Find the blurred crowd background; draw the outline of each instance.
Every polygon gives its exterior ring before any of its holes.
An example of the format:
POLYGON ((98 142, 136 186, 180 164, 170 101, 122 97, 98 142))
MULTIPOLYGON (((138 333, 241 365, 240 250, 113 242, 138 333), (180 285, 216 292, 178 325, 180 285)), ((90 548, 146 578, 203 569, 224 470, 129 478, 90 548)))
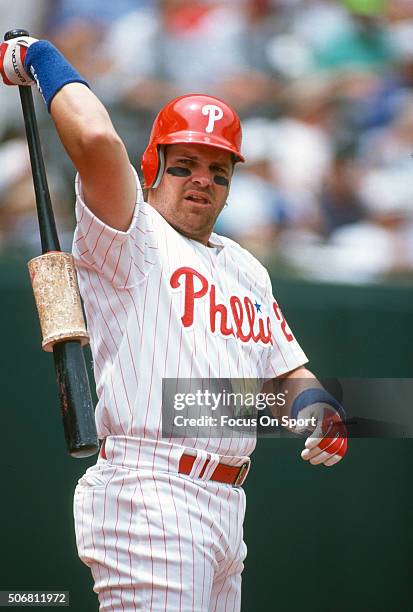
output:
MULTIPOLYGON (((248 162, 238 165, 228 201, 215 230, 236 239, 265 262, 288 274, 331 282, 413 282, 413 0, 35 0, 17 0, 13 3, 0 0, 1 34, 13 27, 26 27, 35 38, 49 38, 84 75, 107 108, 136 168, 147 143, 152 122, 161 106, 176 95, 199 91, 221 97, 236 108, 244 124, 243 152, 248 162)), ((0 257, 14 252, 34 256, 40 251, 32 181, 17 89, 0 86, 0 257)), ((74 221, 74 170, 57 138, 52 123, 36 90, 36 103, 46 164, 62 245, 70 250, 74 221)))

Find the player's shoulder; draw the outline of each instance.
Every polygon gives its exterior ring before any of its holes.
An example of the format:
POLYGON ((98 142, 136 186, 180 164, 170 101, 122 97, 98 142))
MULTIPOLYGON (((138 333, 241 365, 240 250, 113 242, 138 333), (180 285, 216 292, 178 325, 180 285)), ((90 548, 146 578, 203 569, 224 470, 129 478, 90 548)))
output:
POLYGON ((264 285, 268 283, 269 275, 267 270, 263 264, 249 251, 233 240, 225 236, 219 235, 214 233, 212 236, 225 247, 232 258, 241 269, 245 269, 253 275, 260 284, 264 285))

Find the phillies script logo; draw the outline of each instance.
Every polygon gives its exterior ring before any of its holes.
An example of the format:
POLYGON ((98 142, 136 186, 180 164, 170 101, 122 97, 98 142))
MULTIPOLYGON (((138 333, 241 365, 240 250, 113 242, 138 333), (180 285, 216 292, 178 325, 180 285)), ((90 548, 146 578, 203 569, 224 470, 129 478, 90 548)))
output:
MULTIPOLYGON (((272 344, 271 324, 269 317, 257 316, 262 306, 253 303, 249 297, 244 297, 242 301, 238 296, 231 296, 229 300, 229 307, 216 301, 216 288, 214 284, 210 284, 206 278, 194 269, 189 267, 180 267, 171 276, 170 282, 172 289, 180 289, 183 285, 184 293, 184 312, 181 318, 183 326, 188 329, 194 322, 195 301, 207 296, 209 300, 209 319, 210 329, 214 334, 217 330, 217 317, 219 313, 219 331, 224 337, 233 336, 246 343, 251 340, 257 343, 272 344), (199 280, 195 290, 195 278, 199 280), (256 313, 254 306, 258 309, 256 313)), ((286 324, 275 301, 273 306, 276 317, 280 321, 282 330, 288 341, 292 341, 293 337, 286 329, 286 324)))

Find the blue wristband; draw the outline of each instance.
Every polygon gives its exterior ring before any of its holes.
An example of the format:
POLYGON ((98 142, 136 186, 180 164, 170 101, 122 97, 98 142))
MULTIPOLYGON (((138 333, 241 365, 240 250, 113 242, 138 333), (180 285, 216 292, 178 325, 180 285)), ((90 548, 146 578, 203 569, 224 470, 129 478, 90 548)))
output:
POLYGON ((328 392, 324 389, 318 388, 311 388, 305 390, 298 395, 293 402, 291 409, 291 417, 296 419, 300 411, 309 406, 316 403, 323 403, 327 404, 337 411, 343 421, 346 419, 346 414, 344 409, 338 401, 328 392))
POLYGON ((25 60, 25 69, 32 77, 36 82, 40 92, 43 97, 49 112, 51 103, 55 95, 68 83, 78 82, 90 87, 84 79, 72 66, 55 46, 48 41, 44 40, 40 40, 32 44, 28 49, 25 60))

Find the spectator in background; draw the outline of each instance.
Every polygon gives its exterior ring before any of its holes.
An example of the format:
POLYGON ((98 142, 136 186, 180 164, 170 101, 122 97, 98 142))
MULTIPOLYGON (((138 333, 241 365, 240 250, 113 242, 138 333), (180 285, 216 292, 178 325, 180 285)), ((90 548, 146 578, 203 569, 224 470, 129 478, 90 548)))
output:
MULTIPOLYGON (((0 252, 23 252, 28 256, 33 256, 39 253, 41 249, 32 175, 26 139, 14 136, 0 145, 0 252)), ((70 252, 73 232, 73 220, 66 203, 64 185, 60 174, 51 172, 49 167, 48 179, 59 236, 62 248, 70 252)))
POLYGON ((269 154, 273 175, 289 203, 289 217, 294 226, 318 233, 322 231, 322 223, 320 207, 320 195, 322 187, 332 163, 333 145, 330 131, 334 108, 334 99, 330 81, 321 76, 312 78, 295 80, 284 89, 280 102, 285 114, 272 124, 269 154))
POLYGON ((268 39, 274 34, 277 21, 274 17, 275 11, 270 0, 247 0, 241 5, 219 1, 209 2, 202 0, 161 0, 152 4, 136 2, 133 10, 122 13, 113 21, 85 18, 85 10, 81 19, 64 21, 64 28, 57 26, 48 36, 91 83, 94 89, 108 108, 132 158, 138 158, 142 151, 136 149, 148 140, 150 126, 154 118, 154 108, 160 107, 169 99, 188 91, 196 91, 229 98, 243 118, 260 113, 270 114, 274 112, 278 80, 270 68, 265 50, 268 39), (125 54, 134 58, 132 63, 124 61, 125 54))
POLYGON ((270 67, 265 50, 267 42, 276 30, 275 10, 269 0, 246 0, 241 5, 224 2, 208 2, 197 0, 189 3, 184 0, 159 0, 157 8, 138 10, 116 21, 107 36, 107 47, 118 51, 109 73, 122 85, 117 91, 126 103, 136 109, 156 107, 170 97, 191 90, 219 96, 227 96, 243 116, 258 113, 272 105, 277 83, 275 76, 270 73, 270 67), (124 52, 131 54, 137 59, 133 67, 128 65, 128 77, 125 82, 124 52))
POLYGON ((286 222, 289 208, 288 203, 280 190, 275 183, 268 155, 270 145, 271 121, 261 118, 246 120, 243 126, 243 152, 246 158, 246 162, 233 177, 231 185, 231 191, 228 201, 228 207, 224 209, 218 220, 216 231, 229 236, 248 249, 252 249, 263 259, 269 259, 277 245, 277 237, 286 222))
POLYGON ((412 191, 410 186, 407 203, 406 184, 397 184, 397 176, 387 176, 383 173, 373 172, 364 178, 360 190, 360 196, 364 204, 365 218, 362 222, 345 225, 333 232, 330 240, 331 270, 337 270, 333 278, 347 282, 369 282, 405 273, 413 269, 413 222, 410 204, 412 191))
MULTIPOLYGON (((413 91, 405 99, 399 113, 389 125, 366 133, 360 140, 359 153, 360 164, 363 168, 363 176, 360 186, 360 194, 367 210, 370 223, 381 230, 382 240, 387 240, 389 254, 385 270, 387 275, 393 272, 405 272, 413 269, 413 209, 412 205, 413 183, 412 160, 413 126, 413 91)), ((378 243, 376 247, 377 252, 383 250, 378 243)))
POLYGON ((48 7, 47 16, 45 16, 45 30, 57 32, 64 29, 64 27, 73 23, 98 23, 103 26, 107 26, 120 17, 129 13, 138 8, 145 6, 149 6, 153 4, 152 0, 117 0, 114 2, 111 0, 48 0, 48 7))
POLYGON ((393 51, 393 62, 390 68, 386 70, 370 94, 364 99, 364 104, 360 109, 359 130, 364 131, 387 125, 392 122, 400 111, 406 98, 410 96, 413 86, 413 19, 391 22, 388 27, 389 37, 393 51))
MULTIPOLYGON (((272 117, 277 113, 277 97, 280 87, 283 74, 273 62, 271 55, 271 46, 276 38, 280 36, 287 25, 286 17, 278 4, 271 0, 244 0, 241 12, 239 7, 235 7, 238 13, 238 32, 234 31, 233 43, 234 47, 238 46, 238 69, 231 74, 224 74, 215 82, 216 95, 226 98, 236 107, 242 118, 259 116, 272 117)), ((224 6, 226 2, 220 2, 224 6)), ((233 15, 229 18, 234 19, 233 15)))
POLYGON ((360 169, 357 165, 353 149, 343 149, 336 152, 331 164, 330 170, 325 179, 320 195, 321 210, 323 222, 323 234, 327 237, 331 235, 337 228, 362 221, 365 216, 365 212, 363 204, 358 192, 360 176, 360 169))
POLYGON ((393 59, 392 50, 387 29, 381 17, 384 4, 383 0, 342 0, 351 12, 352 18, 349 29, 344 29, 341 35, 327 41, 326 45, 318 50, 317 64, 322 69, 334 70, 365 69, 382 71, 393 59))
MULTIPOLYGON (((413 190, 413 179, 411 154, 413 138, 413 94, 406 102, 404 108, 389 126, 367 132, 361 137, 354 161, 350 165, 339 168, 340 172, 347 170, 346 179, 341 185, 341 193, 344 187, 345 196, 341 202, 341 208, 349 212, 348 206, 353 202, 354 221, 348 218, 346 223, 339 223, 332 227, 327 240, 313 236, 312 240, 303 241, 299 249, 294 249, 284 235, 282 246, 285 256, 303 273, 323 280, 362 283, 375 281, 397 275, 405 275, 413 270, 413 211, 411 203, 413 190)), ((332 186, 330 173, 323 197, 330 195, 328 214, 337 213, 337 207, 340 183, 332 186), (331 197, 333 191, 336 201, 332 206, 331 197)))
POLYGON ((113 56, 116 56, 116 48, 110 49, 105 48, 105 43, 113 24, 139 10, 152 6, 153 2, 149 0, 118 0, 114 2, 110 0, 56 0, 49 3, 49 9, 44 28, 47 38, 57 45, 62 52, 82 73, 87 78, 95 82, 110 69, 113 62, 113 56))
POLYGON ((341 2, 332 2, 329 0, 301 0, 300 5, 301 10, 294 10, 291 19, 291 23, 290 30, 296 37, 302 39, 313 49, 318 50, 338 37, 351 28, 351 17, 348 11, 341 2))
MULTIPOLYGON (((149 135, 155 109, 182 92, 199 91, 225 98, 232 103, 245 122, 249 163, 233 181, 232 196, 216 230, 230 234, 261 256, 285 259, 302 273, 325 279, 338 280, 340 271, 331 274, 327 262, 336 261, 344 280, 355 278, 354 269, 359 259, 360 279, 378 280, 390 270, 412 272, 410 202, 413 133, 408 112, 413 90, 413 3, 408 0, 184 0, 40 0, 34 4, 25 0, 11 6, 0 0, 0 18, 4 31, 15 25, 25 26, 38 38, 45 32, 89 81, 106 106, 133 159, 138 159, 149 135), (380 264, 377 252, 395 252, 390 243, 397 246, 398 257, 386 257, 389 267, 380 264), (362 232, 371 247, 364 258, 361 253, 362 232), (124 62, 125 54, 134 62, 124 62)), ((37 238, 33 193, 28 175, 11 180, 4 161, 0 181, 0 233, 7 248, 26 243, 32 250, 37 238)), ((73 170, 58 140, 44 107, 36 103, 46 163, 61 227, 65 233, 74 221, 65 211, 71 211, 73 170)), ((18 139, 15 151, 22 150, 22 117, 15 93, 4 87, 0 93, 0 148, 9 131, 18 139)), ((15 145, 6 144, 3 161, 15 145)))
MULTIPOLYGON (((40 37, 42 32, 44 18, 49 4, 49 0, 37 0, 34 2, 31 0, 20 0, 17 2, 10 2, 7 0, 0 0, 0 21, 1 29, 0 34, 2 37, 5 32, 15 27, 24 27, 29 30, 32 35, 36 37, 40 37)), ((14 129, 21 124, 21 110, 18 104, 16 104, 16 93, 9 88, 0 88, 0 141, 10 129, 14 129)))
MULTIPOLYGON (((32 177, 20 103, 17 92, 13 88, 1 87, 0 92, 0 253, 23 252, 27 256, 38 255, 41 250, 32 177)), ((22 0, 12 3, 0 0, 0 14, 1 34, 15 27, 25 27, 35 38, 43 35, 46 16, 51 6, 50 0, 22 0)), ((70 250, 73 229, 72 202, 68 208, 68 195, 62 174, 60 162, 51 165, 47 140, 42 130, 43 149, 48 162, 47 167, 49 182, 54 205, 54 209, 63 247, 70 250)), ((43 104, 36 104, 39 122, 42 123, 45 115, 43 104)))

